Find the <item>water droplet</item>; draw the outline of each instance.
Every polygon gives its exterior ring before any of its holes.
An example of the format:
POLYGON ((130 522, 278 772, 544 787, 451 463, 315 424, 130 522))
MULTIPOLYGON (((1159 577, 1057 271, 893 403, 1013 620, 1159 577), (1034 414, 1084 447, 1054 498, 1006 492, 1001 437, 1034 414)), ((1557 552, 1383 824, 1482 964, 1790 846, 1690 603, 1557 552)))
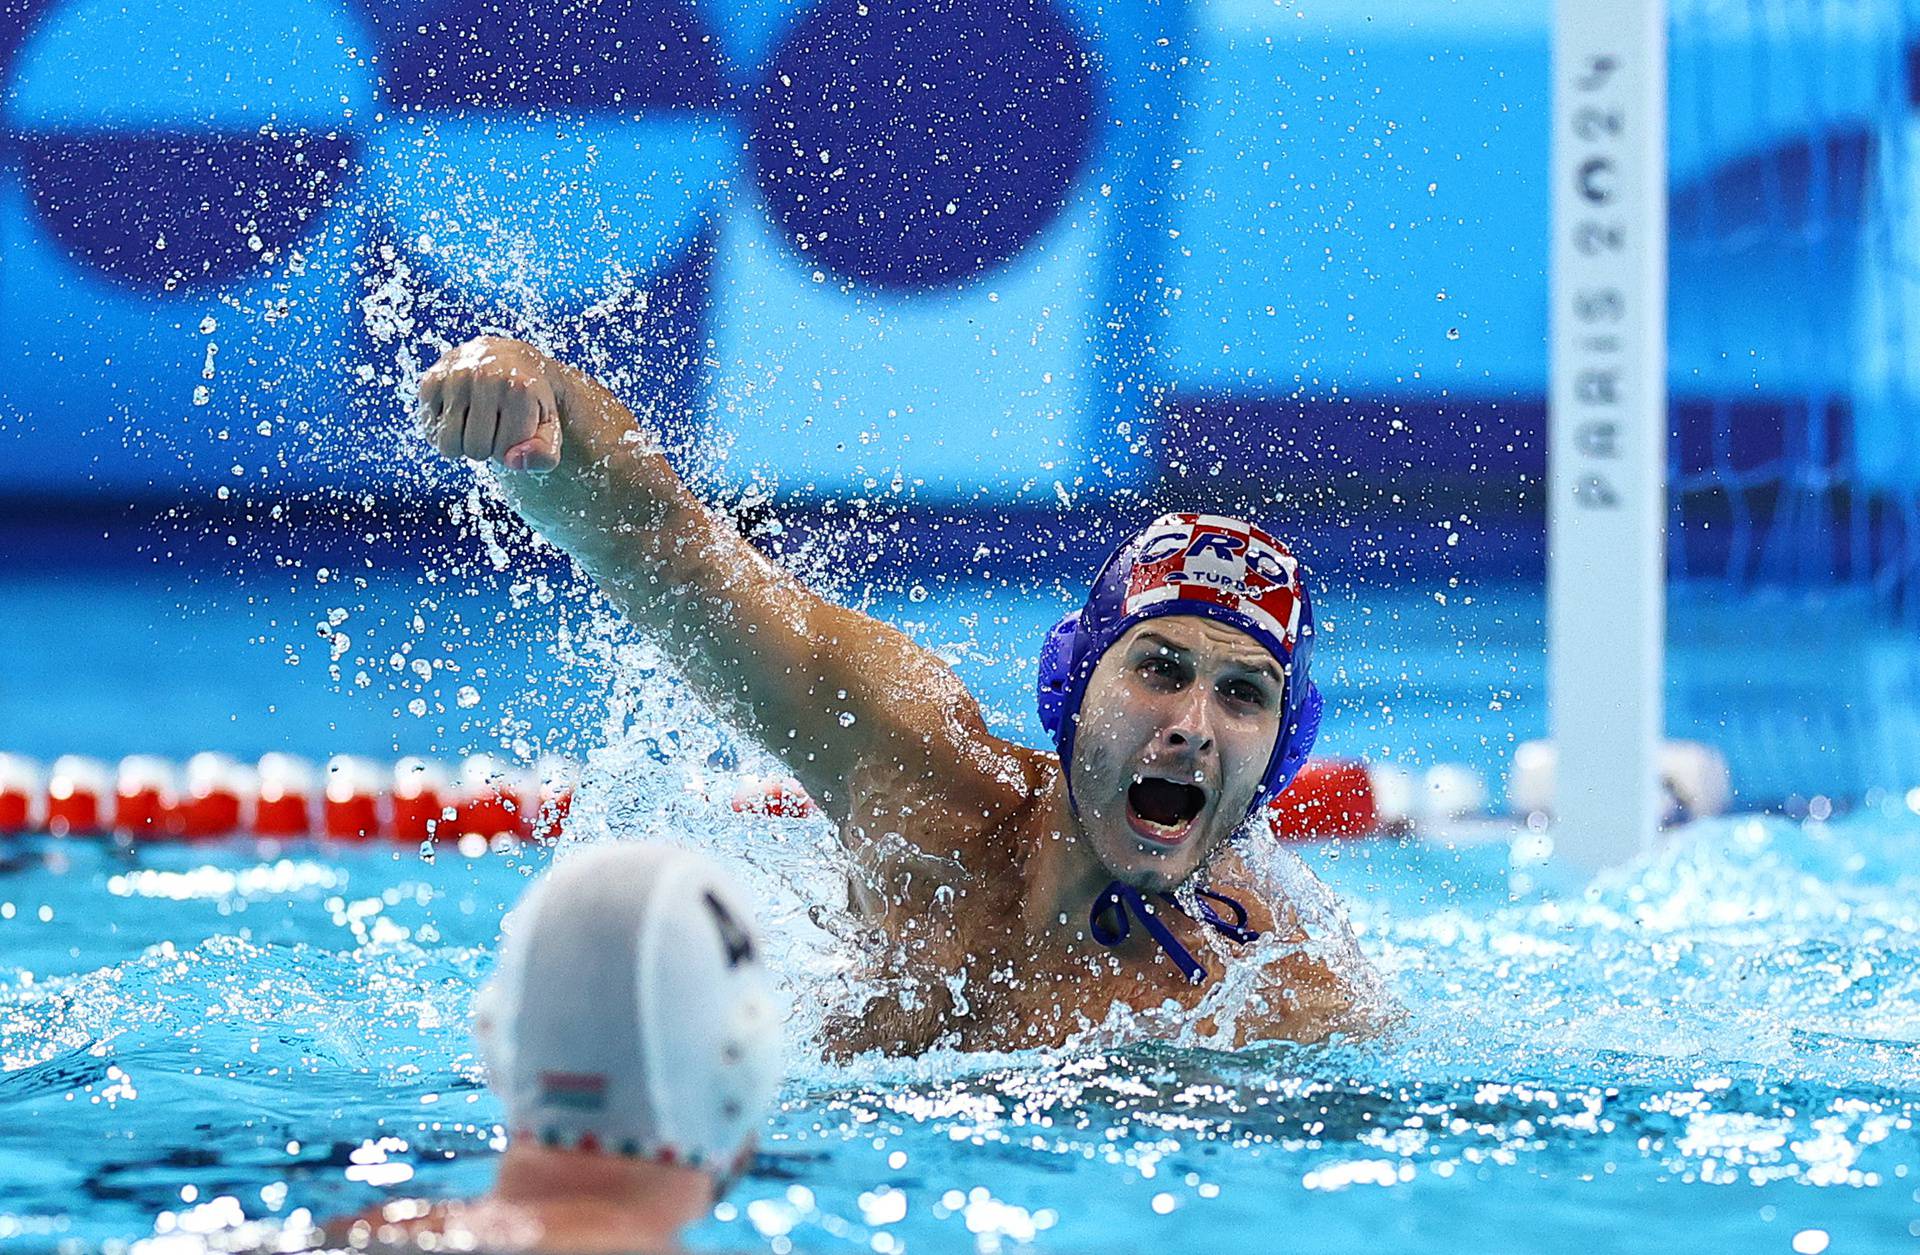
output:
POLYGON ((915 584, 908 591, 909 602, 918 603, 924 602, 928 596, 928 591, 923 585, 915 584))
POLYGON ((427 705, 424 699, 416 698, 409 702, 407 708, 410 713, 416 717, 424 717, 427 711, 427 705))
POLYGON ((195 386, 192 399, 193 406, 204 406, 210 402, 210 389, 204 385, 195 386))
POLYGON ((856 718, 854 714, 850 712, 844 711, 840 714, 838 720, 841 727, 852 727, 856 722, 856 718))
POLYGON ((469 709, 479 704, 480 695, 474 686, 463 686, 457 691, 456 700, 458 706, 463 709, 469 709))
POLYGON ((209 335, 213 333, 217 330, 217 321, 213 316, 208 316, 203 318, 199 326, 200 333, 204 335, 209 335))

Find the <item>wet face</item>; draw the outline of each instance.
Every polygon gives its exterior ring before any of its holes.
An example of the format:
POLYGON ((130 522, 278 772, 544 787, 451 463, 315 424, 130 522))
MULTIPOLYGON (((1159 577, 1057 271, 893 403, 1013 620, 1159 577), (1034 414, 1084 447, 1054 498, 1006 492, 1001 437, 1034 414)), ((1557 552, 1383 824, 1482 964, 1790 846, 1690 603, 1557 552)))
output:
POLYGON ((1280 664, 1261 645, 1237 629, 1200 616, 1172 615, 1135 624, 1101 659, 1088 683, 1075 740, 1071 776, 1082 825, 1098 858, 1115 877, 1148 891, 1168 890, 1187 878, 1242 821, 1264 774, 1281 727, 1285 686, 1280 664))

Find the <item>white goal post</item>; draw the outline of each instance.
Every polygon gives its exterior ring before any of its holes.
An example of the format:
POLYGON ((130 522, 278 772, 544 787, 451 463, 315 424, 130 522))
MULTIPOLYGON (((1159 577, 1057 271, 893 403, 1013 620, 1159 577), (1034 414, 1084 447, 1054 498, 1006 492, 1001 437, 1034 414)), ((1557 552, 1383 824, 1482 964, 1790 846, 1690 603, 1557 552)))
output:
POLYGON ((1573 864, 1594 868, 1630 858, 1654 842, 1663 808, 1658 766, 1664 719, 1665 548, 1668 427, 1666 367, 1668 0, 1555 0, 1553 36, 1548 436, 1548 649, 1550 734, 1557 750, 1554 849, 1573 864))

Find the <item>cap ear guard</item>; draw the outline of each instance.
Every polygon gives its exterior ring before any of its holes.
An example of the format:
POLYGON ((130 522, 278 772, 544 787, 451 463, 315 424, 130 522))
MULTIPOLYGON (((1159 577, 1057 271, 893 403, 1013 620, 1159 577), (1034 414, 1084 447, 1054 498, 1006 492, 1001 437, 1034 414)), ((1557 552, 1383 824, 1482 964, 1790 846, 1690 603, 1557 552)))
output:
POLYGON ((752 907, 708 859, 681 859, 661 878, 659 908, 649 916, 639 950, 639 1050, 659 1140, 676 1148, 682 1162, 719 1171, 727 1170, 763 1123, 781 1078, 780 1026, 783 1016, 776 1004, 752 907))
MULTIPOLYGON (((520 1013, 516 991, 520 985, 524 946, 503 943, 498 953, 493 971, 476 992, 470 1006, 473 1033, 488 1086, 504 1101, 511 1100, 515 1061, 512 1048, 515 1018, 520 1013)), ((503 934, 530 927, 548 889, 546 880, 534 883, 503 920, 503 934)))
POLYGON ((1278 760, 1270 770, 1263 792, 1264 804, 1271 804, 1279 799, 1305 765, 1320 728, 1324 709, 1324 700, 1316 685, 1309 680, 1290 737, 1283 728, 1284 747, 1278 760))
POLYGON ((1048 632, 1040 651, 1037 674, 1036 704, 1041 724, 1048 734, 1058 740, 1070 683, 1082 612, 1075 610, 1066 615, 1048 632))

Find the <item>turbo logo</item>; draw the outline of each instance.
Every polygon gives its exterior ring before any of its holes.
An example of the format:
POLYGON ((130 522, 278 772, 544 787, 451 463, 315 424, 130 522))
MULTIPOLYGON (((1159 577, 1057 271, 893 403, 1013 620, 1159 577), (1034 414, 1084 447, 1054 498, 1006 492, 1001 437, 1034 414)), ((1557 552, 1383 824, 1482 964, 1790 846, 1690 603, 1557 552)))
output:
POLYGON ((1169 599, 1193 599, 1210 601, 1253 617, 1291 648, 1298 630, 1297 562, 1282 546, 1249 524, 1220 516, 1181 513, 1163 521, 1166 529, 1153 532, 1142 544, 1124 603, 1126 614, 1169 599))

